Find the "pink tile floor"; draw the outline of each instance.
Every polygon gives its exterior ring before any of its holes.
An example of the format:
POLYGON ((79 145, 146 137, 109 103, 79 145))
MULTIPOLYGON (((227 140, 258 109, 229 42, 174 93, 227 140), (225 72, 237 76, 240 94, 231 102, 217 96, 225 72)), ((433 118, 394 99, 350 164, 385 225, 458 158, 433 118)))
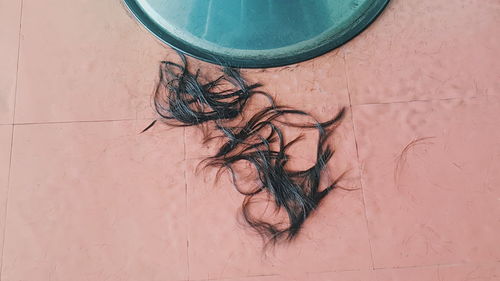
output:
POLYGON ((137 134, 154 116, 149 103, 160 59, 176 57, 129 17, 118 0, 102 1, 75 0, 0 0, 0 236, 2 281, 82 280, 133 281, 151 280, 308 281, 500 281, 500 27, 500 2, 496 0, 393 0, 380 18, 361 35, 342 47, 316 59, 287 67, 243 71, 250 80, 261 81, 280 102, 314 111, 319 118, 327 119, 342 105, 351 109, 334 140, 338 152, 330 168, 332 174, 349 170, 344 183, 359 190, 334 192, 305 226, 304 232, 294 244, 280 247, 264 257, 257 238, 239 225, 235 215, 242 198, 231 189, 226 178, 215 184, 213 172, 194 174, 194 167, 214 147, 200 144, 200 132, 193 128, 174 130, 161 125, 144 134, 137 134))

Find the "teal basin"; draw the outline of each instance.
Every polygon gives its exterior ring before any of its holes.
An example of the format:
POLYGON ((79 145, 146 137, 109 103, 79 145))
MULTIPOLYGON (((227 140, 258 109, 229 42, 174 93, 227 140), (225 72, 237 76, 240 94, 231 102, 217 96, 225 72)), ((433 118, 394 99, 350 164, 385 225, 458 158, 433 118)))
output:
POLYGON ((123 0, 134 16, 150 31, 161 40, 172 47, 197 58, 214 63, 246 68, 281 66, 306 60, 322 54, 343 44, 361 32, 380 14, 390 0, 123 0))

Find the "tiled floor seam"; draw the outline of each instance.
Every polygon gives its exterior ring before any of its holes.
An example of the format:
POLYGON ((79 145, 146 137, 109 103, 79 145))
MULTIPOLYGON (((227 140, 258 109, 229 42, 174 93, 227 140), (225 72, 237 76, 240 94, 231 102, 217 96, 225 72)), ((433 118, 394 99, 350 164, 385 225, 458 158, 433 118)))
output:
POLYGON ((185 199, 186 221, 186 248, 187 270, 187 280, 190 280, 190 272, 189 251, 189 225, 190 219, 189 221, 188 194, 187 172, 187 160, 186 139, 186 127, 184 127, 183 130, 183 140, 184 168, 183 177, 184 175, 185 193, 185 199))
POLYGON ((23 10, 23 6, 24 0, 21 0, 20 9, 19 23, 18 40, 17 48, 18 48, 17 52, 16 71, 15 85, 14 94, 13 109, 12 120, 11 118, 12 124, 15 124, 16 105, 18 90, 19 70, 20 55, 22 34, 22 26, 23 10))
POLYGON ((97 123, 114 122, 135 121, 143 121, 152 120, 155 118, 134 119, 136 118, 126 118, 122 119, 118 119, 98 120, 84 120, 64 121, 59 121, 39 122, 30 122, 14 123, 14 125, 21 125, 19 126, 28 125, 40 125, 61 124, 82 123, 97 123))
POLYGON ((2 280, 3 274, 4 252, 5 244, 6 238, 5 240, 7 225, 8 201, 9 200, 11 171, 12 165, 14 141, 15 127, 14 120, 15 122, 16 104, 16 100, 18 88, 19 67, 22 30, 23 6, 24 0, 21 0, 19 18, 18 44, 16 68, 16 73, 14 93, 13 109, 11 129, 10 151, 9 158, 9 164, 7 180, 7 186, 4 210, 4 227, 2 230, 3 235, 0 256, 0 280, 2 280))
MULTIPOLYGON (((423 102, 432 102, 460 100, 466 100, 464 101, 470 100, 491 97, 489 96, 474 96, 470 97, 459 97, 445 98, 431 99, 417 100, 419 99, 402 101, 382 102, 364 103, 354 104, 351 106, 356 107, 375 105, 381 105, 402 104, 410 103, 423 102)), ((490 96, 494 98, 496 97, 492 96, 490 96)))
POLYGON ((6 195, 4 202, 4 206, 3 210, 4 214, 4 227, 2 230, 2 235, 3 233, 2 240, 0 256, 0 280, 3 280, 2 275, 3 277, 3 272, 4 252, 5 244, 6 238, 5 240, 6 234, 7 224, 8 202, 10 190, 10 185, 11 173, 13 149, 14 137, 14 131, 15 127, 16 126, 12 125, 11 132, 10 148, 9 161, 9 165, 7 179, 7 189, 5 193, 6 195))
POLYGON ((251 279, 262 277, 277 277, 281 275, 275 274, 261 274, 259 275, 253 275, 234 277, 229 277, 215 278, 208 277, 210 278, 196 279, 190 279, 187 281, 215 281, 224 280, 243 279, 248 279, 253 278, 251 279))
MULTIPOLYGON (((322 271, 305 272, 305 274, 319 274, 338 273, 359 272, 368 271, 373 272, 381 270, 386 270, 423 269, 428 268, 449 267, 460 266, 477 265, 481 265, 500 264, 500 261, 493 261, 495 262, 471 263, 457 263, 443 264, 427 265, 417 266, 395 267, 385 267, 370 269, 360 269, 344 270, 322 271)), ((192 281, 227 280, 242 278, 272 277, 281 276, 280 274, 271 274, 267 275, 266 274, 262 275, 258 275, 238 276, 218 278, 189 279, 186 281, 192 281)))
POLYGON ((378 267, 374 268, 375 271, 380 270, 388 270, 393 269, 391 270, 396 270, 401 269, 399 270, 410 269, 421 269, 439 267, 455 267, 460 266, 481 265, 491 265, 496 264, 500 265, 500 261, 494 261, 490 262, 481 262, 461 263, 448 263, 442 264, 422 265, 409 266, 389 267, 378 267))
POLYGON ((349 84, 349 72, 347 60, 347 55, 345 49, 343 55, 345 71, 346 83, 346 89, 348 94, 349 102, 349 107, 351 115, 351 123, 354 140, 355 144, 356 154, 358 166, 358 171, 359 181, 361 188, 363 207, 366 226, 367 231, 371 262, 372 269, 376 268, 375 267, 373 252, 369 227, 367 215, 366 204, 362 178, 362 168, 359 155, 358 142, 357 142, 355 126, 354 121, 354 116, 353 107, 351 99, 351 94, 349 84))

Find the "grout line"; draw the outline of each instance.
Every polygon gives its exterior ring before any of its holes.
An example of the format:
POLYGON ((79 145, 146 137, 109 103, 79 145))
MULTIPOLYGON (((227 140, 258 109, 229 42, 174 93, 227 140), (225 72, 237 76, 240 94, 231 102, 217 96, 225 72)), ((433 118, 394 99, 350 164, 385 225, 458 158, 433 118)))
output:
POLYGON ((19 27, 18 40, 18 49, 16 67, 16 73, 15 86, 14 95, 13 108, 12 125, 14 126, 15 124, 16 106, 18 90, 19 67, 21 46, 22 31, 22 27, 23 9, 24 0, 21 0, 20 9, 19 27))
POLYGON ((371 263, 373 271, 375 269, 373 252, 373 248, 372 246, 368 220, 366 206, 366 202, 363 184, 362 177, 362 166, 360 162, 358 142, 357 141, 356 132, 354 122, 354 115, 350 89, 349 84, 348 67, 345 48, 343 52, 343 57, 345 70, 346 84, 349 100, 349 105, 351 116, 351 122, 355 145, 356 150, 356 154, 358 165, 358 171, 359 181, 361 188, 362 197, 365 221, 368 237, 368 242, 370 250, 371 263))
POLYGON ((21 0, 20 9, 19 21, 18 44, 18 49, 16 67, 16 74, 14 94, 13 109, 11 135, 10 147, 9 162, 8 174, 7 179, 7 189, 5 193, 6 194, 3 218, 4 222, 2 233, 3 233, 0 257, 0 279, 2 279, 3 273, 4 252, 6 237, 7 221, 8 205, 10 189, 11 172, 13 155, 14 139, 15 124, 14 124, 16 109, 16 103, 18 88, 19 66, 22 29, 23 7, 24 0, 21 0))
POLYGON ((39 122, 32 122, 14 123, 14 125, 41 125, 60 124, 83 123, 94 123, 115 122, 129 121, 144 120, 153 120, 154 118, 137 119, 133 118, 126 118, 124 119, 119 119, 99 120, 90 120, 70 121, 59 121, 39 122))
POLYGON ((374 268, 375 271, 378 270, 394 269, 395 270, 402 269, 400 270, 409 269, 421 269, 437 267, 449 267, 458 266, 479 265, 484 265, 495 264, 500 263, 500 262, 496 261, 492 261, 494 262, 481 262, 473 263, 475 262, 469 263, 453 263, 439 264, 423 265, 405 266, 385 267, 380 267, 374 268))
POLYGON ((3 210, 4 214, 3 215, 3 219, 4 223, 2 233, 3 234, 2 239, 0 258, 0 280, 2 279, 3 273, 4 250, 5 246, 7 224, 8 202, 10 190, 11 171, 13 154, 14 138, 14 131, 15 127, 16 126, 12 125, 11 132, 10 150, 9 159, 9 164, 7 180, 7 189, 5 193, 6 195, 4 203, 5 204, 3 210))
POLYGON ((190 220, 189 219, 188 199, 188 195, 187 174, 187 160, 186 139, 186 127, 184 127, 183 130, 183 139, 184 139, 183 143, 184 165, 184 178, 185 186, 184 184, 185 190, 185 204, 186 218, 187 216, 186 223, 186 236, 187 234, 186 241, 186 248, 187 268, 187 280, 189 281, 190 279, 190 266, 189 259, 190 261, 189 254, 189 224, 190 220))
POLYGON ((481 98, 483 97, 474 96, 472 97, 458 97, 444 98, 430 99, 426 99, 418 100, 420 99, 401 101, 380 102, 367 103, 363 103, 352 105, 356 107, 360 106, 379 105, 402 104, 404 103, 423 102, 444 101, 457 100, 469 100, 481 98))
POLYGON ((257 274, 255 275, 251 275, 236 277, 224 277, 220 278, 212 277, 202 279, 198 279, 188 280, 189 281, 214 281, 227 280, 242 279, 251 279, 258 280, 255 278, 264 277, 277 277, 281 275, 275 274, 257 274))
MULTIPOLYGON (((302 272, 308 274, 314 274, 337 273, 358 272, 369 271, 388 270, 392 269, 395 270, 402 269, 400 270, 409 269, 423 269, 428 268, 451 267, 457 266, 480 265, 484 265, 495 264, 500 263, 498 260, 493 262, 469 263, 460 263, 440 264, 413 266, 391 267, 383 267, 371 269, 353 269, 341 270, 319 271, 314 271, 302 272)), ((238 276, 219 278, 190 279, 185 281, 207 281, 242 279, 253 279, 259 277, 266 277, 283 276, 279 274, 260 274, 262 275, 257 274, 257 275, 238 276)))

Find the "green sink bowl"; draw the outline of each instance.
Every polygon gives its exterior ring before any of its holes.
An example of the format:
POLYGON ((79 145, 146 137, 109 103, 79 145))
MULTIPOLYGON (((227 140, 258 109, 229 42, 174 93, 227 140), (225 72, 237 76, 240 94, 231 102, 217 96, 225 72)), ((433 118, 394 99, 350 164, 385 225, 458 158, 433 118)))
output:
POLYGON ((124 0, 131 13, 150 31, 163 42, 176 49, 202 60, 242 68, 260 68, 287 65, 316 57, 341 45, 353 38, 363 30, 383 11, 389 0, 124 0))

